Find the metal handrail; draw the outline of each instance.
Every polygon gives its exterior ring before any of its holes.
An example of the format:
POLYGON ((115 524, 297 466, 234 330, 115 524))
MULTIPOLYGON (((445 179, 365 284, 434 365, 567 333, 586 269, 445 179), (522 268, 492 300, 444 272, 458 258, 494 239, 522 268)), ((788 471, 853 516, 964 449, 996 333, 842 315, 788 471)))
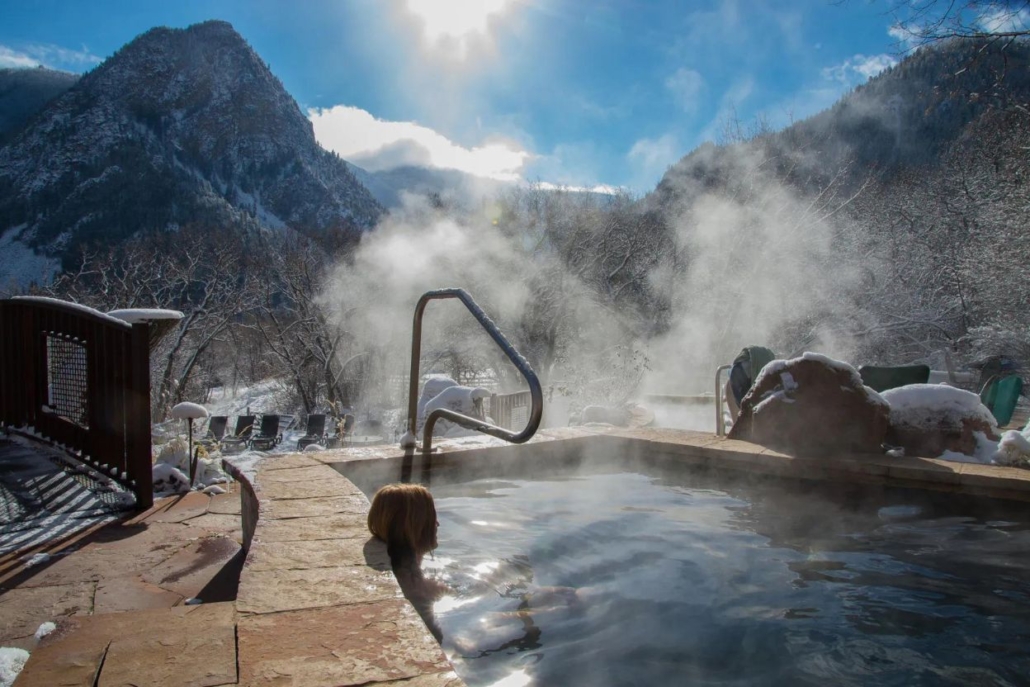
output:
POLYGON ((722 386, 720 382, 721 373, 725 370, 731 369, 733 365, 722 365, 717 368, 715 375, 715 401, 716 423, 716 434, 721 437, 725 435, 725 422, 722 409, 722 386))
POLYGON ((542 416, 542 390, 539 380, 527 361, 504 336, 499 329, 465 290, 457 288, 430 291, 423 294, 416 305, 413 321, 412 351, 409 386, 408 429, 401 441, 401 449, 416 448, 417 402, 421 348, 422 321, 425 308, 430 300, 455 298, 461 301, 507 356, 527 381, 530 389, 532 403, 528 424, 521 432, 516 433, 476 418, 447 409, 434 409, 425 420, 422 451, 429 454, 432 449, 432 432, 437 420, 442 418, 466 428, 503 439, 512 443, 524 443, 534 435, 539 426, 542 416))

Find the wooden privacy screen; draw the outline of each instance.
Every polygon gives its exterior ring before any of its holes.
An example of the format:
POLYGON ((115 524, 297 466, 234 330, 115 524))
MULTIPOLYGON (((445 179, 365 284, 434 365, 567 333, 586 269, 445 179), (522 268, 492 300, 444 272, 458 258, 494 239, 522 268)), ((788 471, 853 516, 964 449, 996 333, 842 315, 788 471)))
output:
POLYGON ((126 323, 83 306, 47 298, 23 297, 0 300, 0 423, 8 427, 28 428, 68 449, 86 462, 133 491, 140 509, 152 506, 151 436, 148 325, 126 323))

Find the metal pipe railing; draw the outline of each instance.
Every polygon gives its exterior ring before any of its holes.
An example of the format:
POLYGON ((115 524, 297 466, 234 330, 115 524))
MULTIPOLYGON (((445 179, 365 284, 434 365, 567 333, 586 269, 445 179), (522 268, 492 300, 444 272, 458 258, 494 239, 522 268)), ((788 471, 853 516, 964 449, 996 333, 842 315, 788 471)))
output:
POLYGON ((725 422, 722 407, 722 387, 720 377, 722 372, 732 368, 732 365, 722 365, 717 368, 715 375, 715 401, 716 423, 716 432, 717 436, 725 436, 725 422))
POLYGON ((534 435, 539 426, 542 416, 542 390, 539 380, 527 361, 504 336, 499 329, 465 290, 456 288, 427 291, 419 300, 415 309, 413 321, 412 350, 409 384, 409 397, 407 430, 401 441, 401 448, 408 449, 416 447, 417 409, 423 314, 429 301, 454 298, 460 300, 507 356, 527 381, 530 391, 532 402, 527 426, 520 432, 516 433, 489 423, 480 418, 471 417, 448 409, 435 409, 424 421, 422 452, 430 453, 432 449, 432 432, 437 420, 442 418, 466 428, 503 439, 512 443, 524 443, 534 435))

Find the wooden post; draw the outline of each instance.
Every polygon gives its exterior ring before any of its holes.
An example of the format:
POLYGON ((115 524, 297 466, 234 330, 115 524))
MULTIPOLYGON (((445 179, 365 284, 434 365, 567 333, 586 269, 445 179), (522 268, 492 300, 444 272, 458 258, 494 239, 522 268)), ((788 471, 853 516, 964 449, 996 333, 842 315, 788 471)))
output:
POLYGON ((126 395, 127 407, 126 420, 127 442, 127 460, 130 478, 134 481, 138 508, 143 510, 152 507, 153 501, 151 442, 151 417, 149 336, 148 325, 144 323, 132 324, 130 360, 129 391, 126 395))

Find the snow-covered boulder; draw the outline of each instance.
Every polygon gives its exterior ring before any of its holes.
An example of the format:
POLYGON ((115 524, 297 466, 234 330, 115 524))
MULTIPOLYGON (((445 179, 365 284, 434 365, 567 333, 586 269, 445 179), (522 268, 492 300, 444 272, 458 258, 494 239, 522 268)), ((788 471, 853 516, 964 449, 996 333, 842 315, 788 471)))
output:
POLYGON ((180 437, 176 437, 163 444, 156 457, 155 464, 166 464, 184 472, 188 472, 190 463, 189 448, 187 442, 180 437))
POLYGON ((157 463, 152 467, 153 489, 155 495, 161 495, 180 494, 188 492, 190 488, 189 479, 187 475, 172 465, 165 463, 157 463))
POLYGON ((427 376, 421 392, 417 406, 417 416, 419 425, 421 425, 425 416, 425 407, 428 402, 442 392, 446 388, 459 386, 457 382, 448 376, 441 374, 431 374, 427 376))
MULTIPOLYGON (((437 395, 429 400, 424 406, 423 413, 419 418, 419 427, 424 426, 425 420, 435 409, 447 409, 455 411, 464 415, 486 419, 482 407, 482 400, 490 397, 490 393, 487 389, 459 386, 451 386, 445 388, 437 395)), ((464 429, 444 420, 439 420, 434 427, 434 435, 453 437, 463 435, 464 429)))
POLYGON ((889 425, 889 406, 881 396, 864 385, 856 370, 846 363, 813 353, 806 353, 797 359, 772 361, 763 368, 751 389, 742 401, 740 415, 730 430, 729 437, 753 442, 795 455, 827 455, 851 452, 880 453, 889 425))
MULTIPOLYGON (((903 447, 908 456, 938 457, 947 454, 961 454, 972 457, 983 454, 986 441, 996 442, 999 438, 997 425, 993 416, 975 393, 944 385, 916 384, 885 391, 882 396, 890 405, 890 427, 886 443, 903 447)), ((984 456, 984 462, 990 461, 990 456, 984 456)))
POLYGON ((1020 467, 1030 467, 1030 423, 1022 431, 1008 430, 1002 435, 994 460, 997 464, 1002 465, 1020 467))

